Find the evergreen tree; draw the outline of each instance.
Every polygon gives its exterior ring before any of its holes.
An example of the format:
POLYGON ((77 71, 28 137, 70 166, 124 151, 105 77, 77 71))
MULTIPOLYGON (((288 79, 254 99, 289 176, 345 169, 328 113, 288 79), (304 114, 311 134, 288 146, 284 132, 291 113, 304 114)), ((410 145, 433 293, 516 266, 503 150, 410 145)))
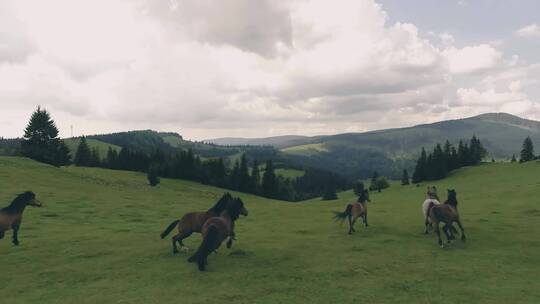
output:
POLYGON ((512 163, 518 162, 517 161, 514 153, 511 160, 512 163))
POLYGON ((386 178, 387 177, 382 176, 378 176, 376 181, 375 184, 375 190, 378 190, 376 191, 381 192, 382 189, 386 189, 386 188, 390 187, 390 186, 386 178))
POLYGON ((147 176, 148 181, 150 186, 156 186, 160 183, 160 179, 158 175, 159 167, 160 166, 156 163, 152 163, 149 167, 148 169, 147 176))
POLYGON ((260 185, 261 181, 259 165, 258 161, 255 159, 253 162, 251 176, 251 192, 256 194, 259 193, 260 185))
POLYGON ((250 184, 250 179, 248 162, 245 153, 244 152, 241 157, 238 175, 239 190, 242 192, 250 192, 251 185, 250 184))
POLYGON ((469 152, 469 164, 472 165, 476 165, 480 163, 481 161, 486 155, 487 154, 485 149, 482 145, 479 139, 474 135, 473 136, 470 141, 469 146, 470 151, 469 152))
POLYGON ((422 148, 421 154, 417 162, 412 178, 412 182, 416 184, 426 179, 426 175, 427 157, 426 152, 424 148, 422 148))
POLYGON ((327 187, 324 192, 323 197, 322 195, 322 200, 335 200, 338 198, 337 195, 336 189, 333 187, 327 187))
POLYGON ((361 193, 362 195, 365 189, 365 186, 363 182, 362 181, 358 181, 354 183, 353 188, 353 192, 354 192, 356 196, 361 196, 361 193))
POLYGON ((71 163, 71 159, 69 154, 70 152, 69 148, 67 146, 63 140, 59 140, 58 150, 56 156, 55 164, 58 166, 63 166, 68 165, 71 163))
POLYGON ((117 151, 110 146, 109 145, 106 158, 105 163, 107 167, 113 169, 117 169, 118 163, 117 165, 118 159, 118 155, 117 151))
POLYGON ((404 168, 401 180, 401 184, 404 185, 408 185, 410 184, 408 171, 405 169, 404 168))
POLYGON ((533 143, 530 137, 527 137, 524 141, 522 147, 522 149, 520 153, 520 158, 519 162, 521 163, 526 162, 533 160, 534 160, 535 156, 534 155, 534 150, 533 143))
POLYGON ((99 167, 101 164, 101 160, 99 152, 100 151, 96 148, 98 147, 95 147, 91 149, 89 164, 90 167, 99 167))
POLYGON ((272 160, 268 160, 266 163, 265 172, 264 170, 262 181, 262 195, 266 197, 273 198, 277 196, 279 188, 278 181, 278 180, 275 174, 273 165, 272 160))
POLYGON ((21 144, 21 154, 34 160, 58 166, 59 165, 65 164, 67 147, 65 146, 61 147, 61 141, 58 137, 58 130, 48 111, 44 110, 43 111, 39 106, 36 111, 32 114, 29 122, 24 131, 24 138, 21 144))
POLYGON ((373 190, 377 189, 376 186, 377 180, 379 176, 378 172, 376 171, 374 171, 372 175, 371 181, 370 185, 369 190, 373 190))
POLYGON ((233 171, 232 169, 231 176, 231 185, 233 190, 239 190, 240 188, 240 164, 238 160, 236 160, 234 164, 233 171))
POLYGON ((89 166, 91 163, 91 151, 84 136, 82 136, 79 143, 74 160, 74 164, 77 166, 89 166))
POLYGON ((447 161, 445 157, 444 153, 440 144, 437 144, 433 152, 431 162, 432 171, 432 175, 430 179, 435 180, 444 178, 447 174, 447 169, 446 165, 447 161))

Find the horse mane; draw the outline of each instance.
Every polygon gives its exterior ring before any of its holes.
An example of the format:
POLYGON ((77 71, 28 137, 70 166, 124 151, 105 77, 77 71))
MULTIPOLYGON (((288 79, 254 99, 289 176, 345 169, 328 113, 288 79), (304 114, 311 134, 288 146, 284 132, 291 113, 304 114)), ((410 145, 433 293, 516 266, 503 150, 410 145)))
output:
POLYGON ((243 205, 243 201, 240 198, 236 197, 233 201, 234 203, 226 209, 233 222, 239 218, 240 214, 240 210, 243 205))
POLYGON ((208 210, 207 212, 214 212, 215 214, 219 214, 224 211, 227 206, 227 203, 231 200, 233 199, 230 193, 228 192, 226 192, 216 203, 213 207, 208 210))
POLYGON ((8 206, 1 209, 1 211, 9 212, 13 212, 20 211, 31 199, 35 197, 34 193, 30 191, 26 191, 16 196, 14 200, 8 206))

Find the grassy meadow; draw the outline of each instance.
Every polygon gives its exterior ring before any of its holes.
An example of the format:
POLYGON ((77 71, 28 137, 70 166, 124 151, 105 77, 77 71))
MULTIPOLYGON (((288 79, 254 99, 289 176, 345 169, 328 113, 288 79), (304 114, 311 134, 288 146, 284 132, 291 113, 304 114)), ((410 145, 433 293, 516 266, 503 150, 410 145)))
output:
MULTIPOLYGON (((15 247, 11 244, 11 230, 0 243, 0 298, 3 303, 363 303, 540 303, 540 199, 540 163, 515 164, 499 163, 461 169, 436 184, 440 189, 453 188, 457 189, 460 212, 468 238, 466 243, 457 241, 442 249, 437 246, 434 234, 424 236, 421 209, 425 187, 394 185, 381 193, 372 193, 369 206, 369 227, 365 229, 358 224, 356 235, 347 235, 347 226, 332 221, 332 211, 342 211, 347 202, 354 199, 352 192, 339 193, 338 201, 287 203, 239 193, 251 213, 237 222, 237 241, 231 250, 223 248, 209 257, 209 271, 200 273, 194 264, 187 263, 188 253, 172 255, 170 239, 161 240, 158 235, 174 219, 189 211, 204 210, 212 205, 225 190, 184 181, 164 179, 158 188, 147 187, 145 174, 90 168, 56 168, 23 158, 0 157, 0 206, 5 206, 20 192, 31 189, 45 205, 41 208, 27 207, 19 236, 22 245, 15 247)), ((193 249, 199 244, 201 235, 193 235, 185 243, 193 249)))

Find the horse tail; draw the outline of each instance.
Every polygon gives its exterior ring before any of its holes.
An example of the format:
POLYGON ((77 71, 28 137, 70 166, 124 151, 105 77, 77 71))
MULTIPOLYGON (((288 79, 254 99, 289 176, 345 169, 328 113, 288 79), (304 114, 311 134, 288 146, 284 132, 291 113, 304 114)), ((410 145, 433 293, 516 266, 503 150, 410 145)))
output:
POLYGON ((163 239, 176 227, 180 220, 176 220, 169 224, 169 225, 161 234, 161 239, 163 239))
POLYGON ((218 228, 214 225, 209 226, 206 234, 201 244, 198 249, 188 260, 188 262, 196 262, 198 265, 200 271, 204 270, 205 264, 205 259, 212 251, 216 249, 216 244, 218 241, 218 228))
POLYGON ((352 208, 352 204, 348 204, 344 212, 333 212, 335 213, 335 217, 334 218, 339 221, 339 220, 342 221, 346 218, 351 215, 352 208))

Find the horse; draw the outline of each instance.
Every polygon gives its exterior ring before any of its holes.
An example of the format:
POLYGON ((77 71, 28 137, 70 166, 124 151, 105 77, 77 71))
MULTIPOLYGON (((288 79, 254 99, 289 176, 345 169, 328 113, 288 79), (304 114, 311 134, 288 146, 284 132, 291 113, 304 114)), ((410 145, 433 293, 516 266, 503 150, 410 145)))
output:
POLYGON ((439 246, 444 247, 442 240, 440 236, 439 225, 441 222, 445 223, 443 230, 447 238, 448 243, 455 238, 452 233, 451 228, 453 222, 456 222, 461 232, 461 240, 464 241, 466 240, 464 229, 460 220, 459 214, 457 208, 457 195, 455 189, 448 189, 448 198, 444 203, 439 205, 431 204, 428 209, 429 220, 433 223, 435 232, 437 236, 439 246))
POLYGON ((22 220, 22 215, 26 207, 26 206, 30 206, 41 207, 42 203, 37 200, 35 194, 30 191, 26 191, 16 196, 16 198, 11 202, 9 206, 0 209, 0 240, 4 237, 6 231, 13 229, 12 243, 16 246, 19 245, 18 234, 22 220))
MULTIPOLYGON (((227 207, 229 203, 234 200, 230 193, 226 192, 213 207, 204 212, 191 212, 186 214, 180 219, 175 220, 167 226, 167 228, 160 234, 162 240, 175 228, 177 227, 178 233, 172 237, 173 255, 179 252, 176 243, 180 244, 181 248, 185 247, 182 241, 193 233, 200 233, 205 222, 212 217, 219 216, 227 207)), ((234 222, 233 227, 232 236, 227 244, 228 249, 232 246, 232 242, 235 238, 234 227, 234 222)))
POLYGON ((349 226, 349 230, 348 234, 351 234, 356 231, 354 228, 354 224, 359 217, 362 217, 363 222, 365 227, 368 227, 367 216, 367 209, 366 202, 371 202, 369 198, 369 193, 367 189, 366 189, 361 192, 357 202, 348 204, 344 212, 335 212, 335 220, 343 222, 345 218, 348 218, 349 226))
POLYGON ((427 234, 429 233, 429 228, 431 227, 431 223, 429 222, 428 209, 431 204, 439 205, 440 201, 437 192, 437 188, 434 186, 428 186, 427 189, 426 198, 422 205, 422 211, 425 219, 424 226, 425 224, 425 229, 424 233, 427 234))
POLYGON ((207 260, 209 254, 217 250, 225 239, 232 236, 233 230, 233 223, 241 215, 247 216, 248 212, 240 198, 235 198, 229 208, 225 209, 219 216, 209 218, 204 224, 201 232, 203 236, 202 242, 198 249, 188 260, 188 262, 197 263, 199 271, 204 271, 208 263, 207 260))

